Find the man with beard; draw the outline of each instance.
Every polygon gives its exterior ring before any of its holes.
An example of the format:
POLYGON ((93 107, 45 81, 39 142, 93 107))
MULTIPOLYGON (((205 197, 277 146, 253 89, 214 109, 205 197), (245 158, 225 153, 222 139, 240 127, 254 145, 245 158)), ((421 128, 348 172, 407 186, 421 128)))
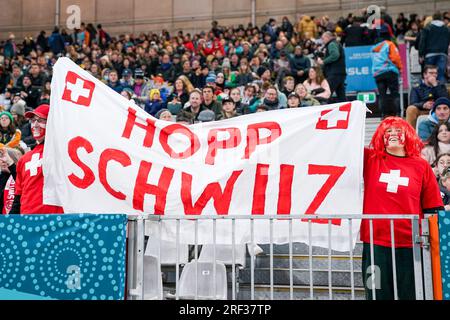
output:
POLYGON ((31 151, 27 153, 21 158, 17 164, 17 169, 15 197, 10 214, 51 214, 64 213, 63 209, 60 207, 43 204, 43 191, 44 177, 42 167, 42 163, 46 130, 46 126, 49 110, 49 105, 45 104, 39 106, 33 111, 25 113, 25 117, 31 121, 31 128, 33 136, 37 143, 36 147, 31 151))

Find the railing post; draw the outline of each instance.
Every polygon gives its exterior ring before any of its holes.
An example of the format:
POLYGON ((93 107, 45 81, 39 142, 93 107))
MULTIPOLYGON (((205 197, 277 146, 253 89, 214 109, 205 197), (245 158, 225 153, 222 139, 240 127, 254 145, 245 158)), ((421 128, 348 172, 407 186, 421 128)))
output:
POLYGON ((416 300, 423 300, 424 298, 423 292, 422 269, 421 246, 421 239, 419 229, 419 219, 415 217, 412 220, 412 230, 413 252, 414 272, 415 286, 416 296, 416 300))
POLYGON ((422 226, 422 233, 421 237, 422 243, 423 268, 424 283, 425 291, 425 300, 434 300, 433 287, 432 271, 430 243, 429 238, 430 234, 429 227, 429 222, 427 218, 421 220, 422 226))
POLYGON ((135 235, 136 228, 135 221, 129 219, 127 226, 127 236, 128 240, 127 253, 127 259, 128 263, 127 268, 127 299, 134 300, 134 296, 132 293, 134 286, 135 288, 136 262, 136 256, 135 251, 136 243, 136 233, 135 235))
POLYGON ((144 235, 145 231, 144 224, 144 219, 142 216, 138 216, 136 223, 136 254, 137 258, 136 269, 136 295, 138 300, 143 300, 144 296, 144 235))

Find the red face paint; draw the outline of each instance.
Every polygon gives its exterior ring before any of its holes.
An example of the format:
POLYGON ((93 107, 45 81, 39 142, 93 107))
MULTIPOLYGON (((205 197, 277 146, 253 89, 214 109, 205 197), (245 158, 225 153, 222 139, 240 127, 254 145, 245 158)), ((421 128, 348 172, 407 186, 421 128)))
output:
POLYGON ((38 141, 45 137, 46 129, 46 123, 41 123, 38 121, 33 121, 31 125, 31 129, 33 137, 36 141, 38 141))
POLYGON ((403 129, 399 128, 389 128, 385 131, 384 136, 384 143, 386 147, 388 147, 391 139, 395 139, 397 140, 399 145, 404 145, 405 143, 405 133, 403 129))

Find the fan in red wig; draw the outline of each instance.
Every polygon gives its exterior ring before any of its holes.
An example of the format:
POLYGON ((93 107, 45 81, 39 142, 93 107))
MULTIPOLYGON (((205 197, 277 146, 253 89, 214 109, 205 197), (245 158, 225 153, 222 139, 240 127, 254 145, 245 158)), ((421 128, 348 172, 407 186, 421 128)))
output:
MULTIPOLYGON (((374 135, 369 148, 365 148, 364 161, 364 214, 415 214, 423 217, 423 212, 433 212, 444 208, 436 179, 431 167, 420 155, 423 145, 412 126, 400 117, 388 117, 381 122, 374 135)), ((393 278, 392 255, 392 244, 390 224, 390 220, 373 220, 373 240, 376 299, 395 299, 393 278)), ((412 245, 412 230, 410 220, 394 220, 394 231, 398 299, 415 299, 414 275, 412 245)), ((373 299, 372 292, 372 271, 370 251, 370 220, 362 220, 360 236, 364 244, 362 269, 367 299, 373 299)))

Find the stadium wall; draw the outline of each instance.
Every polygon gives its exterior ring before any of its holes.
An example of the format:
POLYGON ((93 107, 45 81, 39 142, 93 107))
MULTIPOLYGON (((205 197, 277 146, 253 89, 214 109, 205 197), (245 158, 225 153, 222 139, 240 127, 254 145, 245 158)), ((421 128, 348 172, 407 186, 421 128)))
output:
MULTIPOLYGON (((0 0, 0 39, 6 39, 11 31, 21 40, 24 36, 31 36, 36 37, 40 30, 46 30, 49 35, 57 20, 61 27, 65 27, 70 14, 66 12, 70 5, 80 6, 81 22, 97 24, 101 23, 110 34, 115 35, 122 33, 159 32, 164 29, 174 32, 182 29, 186 32, 197 32, 210 29, 212 20, 218 20, 220 25, 230 25, 247 24, 252 21, 252 0, 157 0, 17 0, 0 0), (58 6, 60 13, 58 18, 57 13, 58 6)), ((255 0, 255 22, 259 27, 271 17, 276 18, 279 22, 283 16, 288 16, 293 24, 301 14, 320 16, 327 14, 335 21, 341 16, 346 16, 350 12, 357 14, 370 5, 385 6, 394 19, 400 11, 406 14, 415 13, 422 15, 429 15, 438 10, 444 11, 450 8, 450 0, 390 0, 378 1, 322 0, 318 1, 304 0, 255 0)))

